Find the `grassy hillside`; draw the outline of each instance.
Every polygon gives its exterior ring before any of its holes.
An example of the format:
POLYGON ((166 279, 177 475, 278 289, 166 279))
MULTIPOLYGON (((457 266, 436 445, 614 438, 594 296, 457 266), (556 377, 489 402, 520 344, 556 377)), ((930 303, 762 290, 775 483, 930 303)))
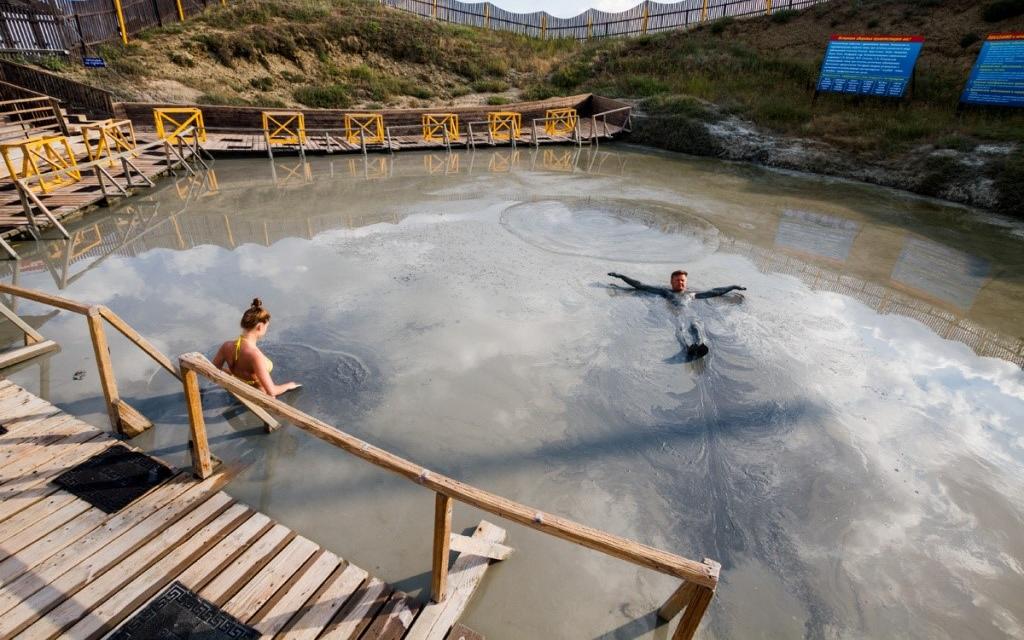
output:
POLYGON ((106 58, 110 68, 95 70, 65 68, 61 70, 82 80, 107 87, 123 98, 192 101, 207 103, 321 107, 388 106, 441 103, 472 99, 497 103, 515 96, 514 86, 532 81, 578 47, 572 42, 544 41, 508 34, 446 25, 385 8, 370 0, 242 0, 211 8, 187 22, 143 31, 126 47, 114 42, 100 47, 99 54, 106 58))

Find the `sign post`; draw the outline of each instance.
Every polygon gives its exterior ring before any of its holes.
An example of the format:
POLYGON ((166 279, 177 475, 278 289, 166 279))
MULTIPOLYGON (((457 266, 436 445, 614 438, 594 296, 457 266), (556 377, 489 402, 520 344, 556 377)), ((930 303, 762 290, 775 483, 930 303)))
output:
POLYGON ((914 70, 924 42, 924 36, 880 35, 833 35, 823 61, 815 93, 837 93, 900 99, 905 96, 908 86, 912 81, 914 70))
POLYGON ((1024 107, 1024 33, 991 34, 983 45, 960 99, 960 104, 1011 107, 1024 107))

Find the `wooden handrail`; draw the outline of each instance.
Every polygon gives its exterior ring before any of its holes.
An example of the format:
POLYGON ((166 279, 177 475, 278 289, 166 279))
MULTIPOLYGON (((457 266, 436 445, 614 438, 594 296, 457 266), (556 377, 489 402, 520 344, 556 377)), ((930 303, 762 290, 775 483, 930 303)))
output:
POLYGON ((189 353, 179 357, 180 369, 191 371, 285 419, 307 432, 377 466, 405 477, 440 494, 528 527, 639 565, 713 589, 718 585, 719 569, 713 564, 698 562, 557 516, 543 512, 428 470, 410 461, 363 441, 272 397, 213 366, 201 353, 189 353))

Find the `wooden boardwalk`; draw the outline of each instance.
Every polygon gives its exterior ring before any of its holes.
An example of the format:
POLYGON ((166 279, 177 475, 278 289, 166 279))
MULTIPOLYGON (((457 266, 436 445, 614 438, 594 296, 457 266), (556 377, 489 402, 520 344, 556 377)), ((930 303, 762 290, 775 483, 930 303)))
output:
MULTIPOLYGON (((115 514, 107 514, 49 482, 62 472, 121 441, 66 413, 5 379, 0 381, 0 506, 0 638, 98 638, 117 628, 173 583, 178 582, 268 638, 312 639, 357 639, 446 638, 490 563, 488 559, 462 552, 452 564, 446 601, 424 606, 356 566, 220 491, 233 474, 227 469, 200 481, 182 471, 115 514)), ((491 542, 504 541, 504 530, 482 521, 473 536, 491 542)))

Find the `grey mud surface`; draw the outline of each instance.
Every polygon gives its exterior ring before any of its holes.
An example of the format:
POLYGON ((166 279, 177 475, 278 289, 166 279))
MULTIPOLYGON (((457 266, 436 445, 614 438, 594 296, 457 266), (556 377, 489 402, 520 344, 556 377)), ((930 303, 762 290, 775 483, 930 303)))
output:
MULTIPOLYGON (((274 378, 304 383, 288 401, 338 427, 426 466, 518 501, 694 558, 712 557, 723 564, 723 580, 702 633, 706 638, 1003 638, 1024 636, 1024 333, 1024 228, 1007 220, 867 186, 623 147, 571 148, 426 155, 314 158, 306 168, 293 159, 218 161, 214 183, 162 183, 161 190, 82 220, 71 243, 23 244, 24 261, 4 264, 3 279, 113 308, 168 354, 213 350, 236 335, 239 315, 254 295, 274 314, 264 351, 275 361, 274 378), (741 283, 746 294, 693 304, 709 336, 711 355, 696 364, 676 364, 671 306, 609 287, 608 270, 662 284, 674 268, 686 268, 694 289, 741 283)), ((290 427, 266 436, 253 418, 212 387, 203 392, 213 452, 245 467, 229 492, 395 585, 423 596, 429 570, 433 496, 412 484, 369 467, 290 427)), ((493 640, 535 638, 669 638, 652 613, 676 586, 670 579, 508 524, 514 556, 491 571, 464 621, 493 640)), ((106 427, 84 321, 25 303, 20 311, 63 346, 59 355, 15 373, 13 379, 106 427)), ((135 442, 172 462, 185 463, 187 426, 179 384, 117 337, 111 341, 121 392, 158 425, 135 442)), ((472 527, 482 514, 457 505, 456 528, 472 527)))

